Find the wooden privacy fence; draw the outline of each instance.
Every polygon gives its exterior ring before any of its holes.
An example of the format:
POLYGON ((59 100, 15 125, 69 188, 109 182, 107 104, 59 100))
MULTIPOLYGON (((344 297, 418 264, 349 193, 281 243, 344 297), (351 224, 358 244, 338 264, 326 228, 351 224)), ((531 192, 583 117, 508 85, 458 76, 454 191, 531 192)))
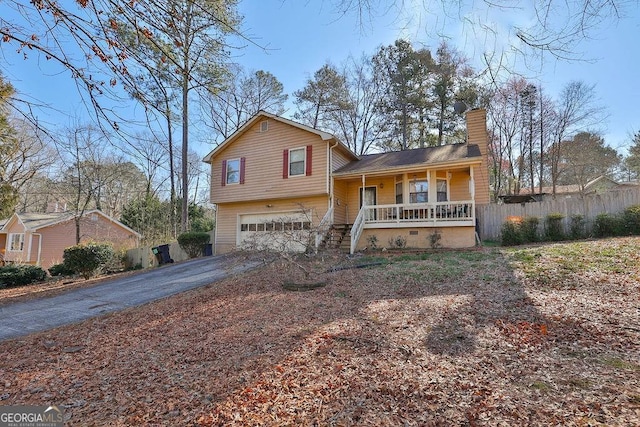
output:
POLYGON ((640 205, 640 188, 611 191, 601 194, 588 195, 583 197, 577 196, 569 198, 559 196, 556 200, 518 204, 493 204, 477 207, 477 215, 480 239, 485 240, 501 240, 501 227, 509 216, 530 217, 538 217, 540 221, 539 227, 544 227, 544 221, 547 215, 557 213, 564 215, 563 224, 565 231, 569 230, 571 216, 575 214, 583 215, 587 229, 590 231, 597 215, 604 213, 615 214, 621 212, 626 208, 633 205, 640 205))
MULTIPOLYGON (((154 267, 158 266, 158 261, 152 250, 153 246, 146 246, 128 250, 126 256, 128 265, 135 266, 139 264, 144 268, 154 267)), ((181 248, 177 242, 168 243, 170 257, 176 262, 188 260, 189 258, 185 251, 181 248)), ((214 231, 210 231, 210 242, 212 243, 214 239, 214 231)))

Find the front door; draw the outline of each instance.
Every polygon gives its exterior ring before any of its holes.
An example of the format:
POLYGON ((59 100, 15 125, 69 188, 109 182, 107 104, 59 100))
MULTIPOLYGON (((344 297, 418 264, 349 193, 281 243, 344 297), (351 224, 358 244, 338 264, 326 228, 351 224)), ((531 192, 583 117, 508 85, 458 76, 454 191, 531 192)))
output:
MULTIPOLYGON (((363 192, 361 187, 360 198, 360 207, 362 208, 363 205, 370 206, 375 206, 377 203, 377 189, 374 185, 373 187, 365 187, 363 192)), ((365 220, 370 221, 376 219, 376 210, 368 210, 365 217, 365 220)))

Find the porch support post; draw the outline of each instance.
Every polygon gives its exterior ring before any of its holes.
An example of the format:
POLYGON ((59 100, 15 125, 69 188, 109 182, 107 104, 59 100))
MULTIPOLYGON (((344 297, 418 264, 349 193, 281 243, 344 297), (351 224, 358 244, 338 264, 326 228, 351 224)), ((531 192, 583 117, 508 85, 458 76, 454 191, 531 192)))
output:
POLYGON ((427 170, 428 190, 428 198, 427 203, 437 203, 437 175, 436 170, 427 170))
POLYGON ((469 187, 471 198, 471 199, 475 201, 475 188, 474 171, 475 167, 474 166, 470 166, 470 179, 469 183, 470 189, 469 187))
POLYGON ((402 179, 403 181, 402 186, 403 184, 402 195, 403 195, 402 204, 407 204, 409 203, 410 195, 409 197, 410 189, 409 173, 404 173, 402 179))
POLYGON ((362 206, 365 206, 366 204, 365 191, 365 187, 366 179, 364 173, 361 177, 362 183, 362 187, 360 196, 362 201, 362 206))

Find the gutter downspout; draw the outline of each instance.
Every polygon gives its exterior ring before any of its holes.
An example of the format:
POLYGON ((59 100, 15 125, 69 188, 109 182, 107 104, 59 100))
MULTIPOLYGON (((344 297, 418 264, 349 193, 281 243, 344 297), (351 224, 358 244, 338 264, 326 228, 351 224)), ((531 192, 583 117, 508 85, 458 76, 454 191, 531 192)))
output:
MULTIPOLYGON (((333 209, 335 205, 334 185, 333 178, 333 149, 338 146, 338 140, 336 139, 334 145, 328 147, 329 154, 328 168, 327 178, 328 176, 327 185, 327 191, 329 195, 329 204, 328 209, 333 209)), ((331 223, 333 224, 334 220, 335 211, 333 211, 331 219, 331 223)))
MULTIPOLYGON (((215 221, 214 225, 213 248, 213 252, 214 256, 216 253, 218 224, 218 210, 219 206, 217 204, 216 206, 215 213, 215 217, 214 221, 215 221)), ((236 223, 236 227, 238 227, 237 222, 236 223)))

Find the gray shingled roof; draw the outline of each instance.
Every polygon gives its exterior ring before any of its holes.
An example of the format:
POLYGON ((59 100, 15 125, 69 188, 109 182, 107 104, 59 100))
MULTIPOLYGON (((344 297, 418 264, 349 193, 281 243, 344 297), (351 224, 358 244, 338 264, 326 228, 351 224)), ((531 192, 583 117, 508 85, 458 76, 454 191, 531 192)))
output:
POLYGON ((376 154, 366 155, 357 160, 350 163, 334 172, 334 175, 346 175, 358 173, 369 173, 414 166, 419 166, 427 164, 435 164, 461 160, 481 158, 480 148, 474 144, 452 144, 442 146, 376 154))
POLYGON ((73 214, 66 212, 61 213, 22 213, 18 214, 20 219, 27 229, 36 229, 44 226, 50 223, 57 223, 69 219, 73 218, 73 214))

